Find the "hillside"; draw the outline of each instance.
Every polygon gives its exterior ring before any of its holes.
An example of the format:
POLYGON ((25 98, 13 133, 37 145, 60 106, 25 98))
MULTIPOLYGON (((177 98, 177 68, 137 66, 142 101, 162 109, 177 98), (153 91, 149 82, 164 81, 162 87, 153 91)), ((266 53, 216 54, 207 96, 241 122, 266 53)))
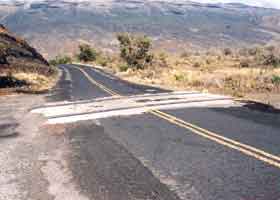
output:
POLYGON ((58 54, 71 53, 75 52, 79 43, 89 43, 94 44, 99 47, 103 47, 109 51, 114 50, 117 44, 115 37, 116 33, 121 32, 131 32, 144 33, 152 37, 155 44, 155 48, 166 49, 171 52, 180 51, 191 48, 195 49, 230 46, 237 47, 255 44, 262 44, 278 40, 280 31, 280 25, 279 21, 280 11, 275 9, 261 8, 253 7, 240 4, 203 4, 186 1, 163 1, 151 0, 147 1, 141 0, 111 0, 105 1, 87 0, 76 2, 66 0, 62 1, 43 0, 39 2, 27 3, 9 0, 4 3, 0 3, 0 22, 6 24, 11 30, 20 34, 29 41, 46 57, 50 58, 58 54))
MULTIPOLYGON (((25 41, 9 32, 4 26, 0 24, 0 87, 6 87, 13 86, 12 83, 25 83, 25 85, 33 86, 31 85, 35 84, 42 84, 37 81, 43 81, 47 82, 49 78, 55 74, 55 69, 49 65, 47 61, 32 47, 25 41)), ((44 86, 42 85, 38 85, 39 87, 44 86)))

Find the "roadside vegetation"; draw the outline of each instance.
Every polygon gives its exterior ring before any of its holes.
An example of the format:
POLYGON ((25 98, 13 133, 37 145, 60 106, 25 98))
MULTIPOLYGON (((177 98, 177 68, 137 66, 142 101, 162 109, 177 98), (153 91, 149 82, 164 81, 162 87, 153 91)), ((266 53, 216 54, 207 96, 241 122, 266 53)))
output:
POLYGON ((12 92, 36 93, 39 93, 47 91, 55 86, 56 83, 58 79, 58 72, 56 68, 52 67, 48 71, 44 70, 40 69, 42 68, 33 67, 32 69, 24 70, 18 68, 10 70, 7 72, 2 72, 0 75, 0 94, 12 92))
POLYGON ((108 55, 105 55, 102 51, 98 50, 91 46, 87 44, 83 44, 79 46, 79 51, 78 53, 72 61, 73 62, 74 62, 93 63, 97 65, 105 67, 106 66, 110 63, 112 63, 112 57, 108 55))
POLYGON ((55 58, 50 60, 49 63, 49 64, 54 66, 62 64, 68 64, 72 63, 73 60, 72 59, 70 56, 56 56, 55 58))
POLYGON ((78 53, 77 57, 79 61, 87 62, 91 62, 96 61, 97 57, 97 51, 90 46, 91 45, 83 44, 85 45, 80 45, 79 48, 79 55, 78 53))
POLYGON ((54 87, 58 79, 58 72, 56 68, 52 66, 42 66, 36 63, 29 63, 28 66, 13 64, 14 65, 9 65, 9 69, 0 71, 0 94, 4 94, 12 92, 37 93, 45 92, 54 87))
MULTIPOLYGON (((26 62, 14 63, 10 64, 9 62, 3 65, 0 71, 0 93, 5 93, 9 91, 12 92, 16 91, 18 92, 37 93, 44 92, 54 87, 58 79, 58 72, 56 67, 52 66, 44 65, 28 61, 30 62, 24 63, 26 62)), ((3 56, 4 60, 7 59, 3 56)))
POLYGON ((151 65, 153 59, 153 55, 151 52, 151 46, 152 44, 150 39, 146 36, 137 36, 127 33, 122 33, 117 36, 117 37, 120 44, 120 56, 123 60, 127 66, 127 67, 122 66, 123 70, 127 68, 138 69, 144 69, 149 66, 151 65))
POLYGON ((236 51, 230 54, 226 54, 222 51, 217 51, 194 53, 190 52, 182 54, 181 56, 175 55, 171 55, 164 57, 159 57, 160 60, 157 64, 145 69, 141 71, 128 71, 124 76, 131 80, 135 80, 149 83, 157 85, 164 85, 171 88, 180 89, 189 89, 214 92, 232 95, 238 97, 248 96, 253 97, 262 94, 263 98, 267 98, 267 95, 275 94, 279 94, 279 78, 280 74, 279 59, 276 53, 267 51, 265 47, 258 47, 259 54, 251 53, 252 49, 243 49, 242 52, 236 51), (158 63, 165 63, 162 68, 158 63))
POLYGON ((275 96, 280 100, 280 48, 272 45, 255 46, 237 49, 228 48, 220 49, 210 49, 207 51, 197 51, 187 50, 183 51, 179 54, 174 54, 156 50, 153 46, 152 40, 148 36, 135 35, 128 33, 122 33, 117 35, 117 39, 119 43, 119 54, 107 55, 88 46, 80 47, 80 51, 77 57, 80 62, 89 62, 104 67, 108 70, 130 81, 164 87, 171 89, 186 90, 195 90, 232 95, 236 97, 248 97, 268 102, 275 96))

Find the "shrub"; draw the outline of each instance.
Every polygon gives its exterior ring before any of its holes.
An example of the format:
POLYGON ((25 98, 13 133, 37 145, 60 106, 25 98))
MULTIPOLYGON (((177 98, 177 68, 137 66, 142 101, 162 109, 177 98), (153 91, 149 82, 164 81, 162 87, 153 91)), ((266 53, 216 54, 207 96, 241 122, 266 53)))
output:
POLYGON ((201 66, 201 65, 199 62, 195 62, 193 65, 193 67, 198 68, 202 67, 201 66))
POLYGON ((273 75, 272 79, 271 80, 274 85, 276 85, 280 86, 280 76, 278 75, 273 75))
POLYGON ((57 65, 56 61, 53 59, 48 61, 50 65, 57 65))
POLYGON ((262 56, 263 60, 263 64, 266 65, 270 65, 275 67, 279 66, 280 62, 280 58, 273 53, 271 52, 268 53, 263 55, 262 56))
POLYGON ((159 59, 160 63, 159 61, 161 67, 167 67, 168 65, 167 58, 168 60, 168 55, 165 53, 163 52, 159 54, 159 59))
POLYGON ((85 44, 86 45, 80 45, 79 48, 80 51, 78 55, 78 59, 81 61, 87 62, 94 61, 95 61, 97 57, 97 53, 95 49, 91 48, 89 45, 85 44))
POLYGON ((120 44, 120 55, 122 59, 126 62, 129 67, 132 67, 138 69, 144 69, 147 65, 151 63, 153 59, 153 55, 150 53, 151 47, 151 40, 146 36, 138 36, 132 35, 128 33, 122 33, 117 36, 117 38, 120 44))
POLYGON ((174 77, 176 81, 183 81, 187 78, 182 74, 175 74, 174 77))
POLYGON ((211 61, 208 57, 206 60, 206 64, 209 65, 211 64, 211 61))
POLYGON ((166 61, 168 57, 168 56, 165 52, 161 52, 159 55, 159 59, 163 61, 166 61))
POLYGON ((227 56, 232 55, 233 52, 232 51, 230 48, 225 48, 223 51, 224 55, 227 56))
POLYGON ((246 68, 250 67, 249 61, 247 60, 244 60, 240 61, 240 67, 242 68, 246 68))
POLYGON ((127 71, 129 68, 129 66, 127 64, 123 64, 119 66, 120 71, 123 72, 127 71))
POLYGON ((52 65, 67 64, 72 62, 72 58, 68 56, 56 56, 55 59, 49 61, 50 64, 52 65))
POLYGON ((248 54, 251 56, 255 56, 261 52, 261 49, 257 47, 253 47, 253 48, 248 49, 248 54))
POLYGON ((100 55, 100 56, 97 57, 97 60, 96 60, 99 65, 103 66, 107 66, 110 61, 110 59, 108 57, 100 55))

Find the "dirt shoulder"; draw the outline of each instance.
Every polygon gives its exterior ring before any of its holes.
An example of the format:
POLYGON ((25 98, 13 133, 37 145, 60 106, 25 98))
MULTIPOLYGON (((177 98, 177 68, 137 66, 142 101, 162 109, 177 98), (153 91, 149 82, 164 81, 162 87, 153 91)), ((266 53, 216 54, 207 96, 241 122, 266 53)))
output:
POLYGON ((40 105, 44 100, 41 96, 29 95, 11 95, 0 97, 1 106, 0 111, 0 144, 1 148, 0 155, 0 200, 13 199, 15 200, 20 199, 35 199, 30 197, 33 190, 42 191, 38 193, 39 196, 46 191, 47 184, 41 175, 39 162, 37 162, 41 150, 37 148, 41 142, 39 128, 45 120, 40 117, 29 113, 29 111, 33 106, 40 105), (33 188, 30 190, 27 188, 33 188))
POLYGON ((82 195, 77 185, 74 181, 68 160, 69 154, 71 154, 70 141, 65 139, 65 128, 63 125, 59 126, 50 126, 45 124, 45 120, 42 116, 29 112, 34 108, 46 104, 46 95, 18 94, 12 95, 0 96, 0 144, 1 148, 0 153, 0 200, 7 200, 38 199, 42 200, 65 199, 86 200, 87 198, 82 195))

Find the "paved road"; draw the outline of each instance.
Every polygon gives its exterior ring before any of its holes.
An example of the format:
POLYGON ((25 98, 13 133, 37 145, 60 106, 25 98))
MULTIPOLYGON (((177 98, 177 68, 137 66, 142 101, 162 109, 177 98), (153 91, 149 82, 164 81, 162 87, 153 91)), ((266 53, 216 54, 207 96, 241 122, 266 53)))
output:
MULTIPOLYGON (((196 106, 186 106, 176 109, 153 110, 140 115, 133 115, 104 117, 78 122, 69 125, 67 137, 71 142, 72 148, 76 156, 70 157, 70 167, 74 175, 74 179, 81 190, 89 199, 187 199, 216 200, 220 199, 261 200, 280 200, 280 116, 279 112, 267 112, 254 108, 250 105, 204 106, 203 102, 196 102, 196 106)), ((62 65, 63 76, 53 95, 48 98, 52 103, 51 108, 58 106, 52 102, 62 101, 89 102, 96 98, 109 98, 113 95, 118 97, 144 94, 148 93, 151 95, 172 92, 156 88, 129 83, 97 69, 84 66, 62 65)))

